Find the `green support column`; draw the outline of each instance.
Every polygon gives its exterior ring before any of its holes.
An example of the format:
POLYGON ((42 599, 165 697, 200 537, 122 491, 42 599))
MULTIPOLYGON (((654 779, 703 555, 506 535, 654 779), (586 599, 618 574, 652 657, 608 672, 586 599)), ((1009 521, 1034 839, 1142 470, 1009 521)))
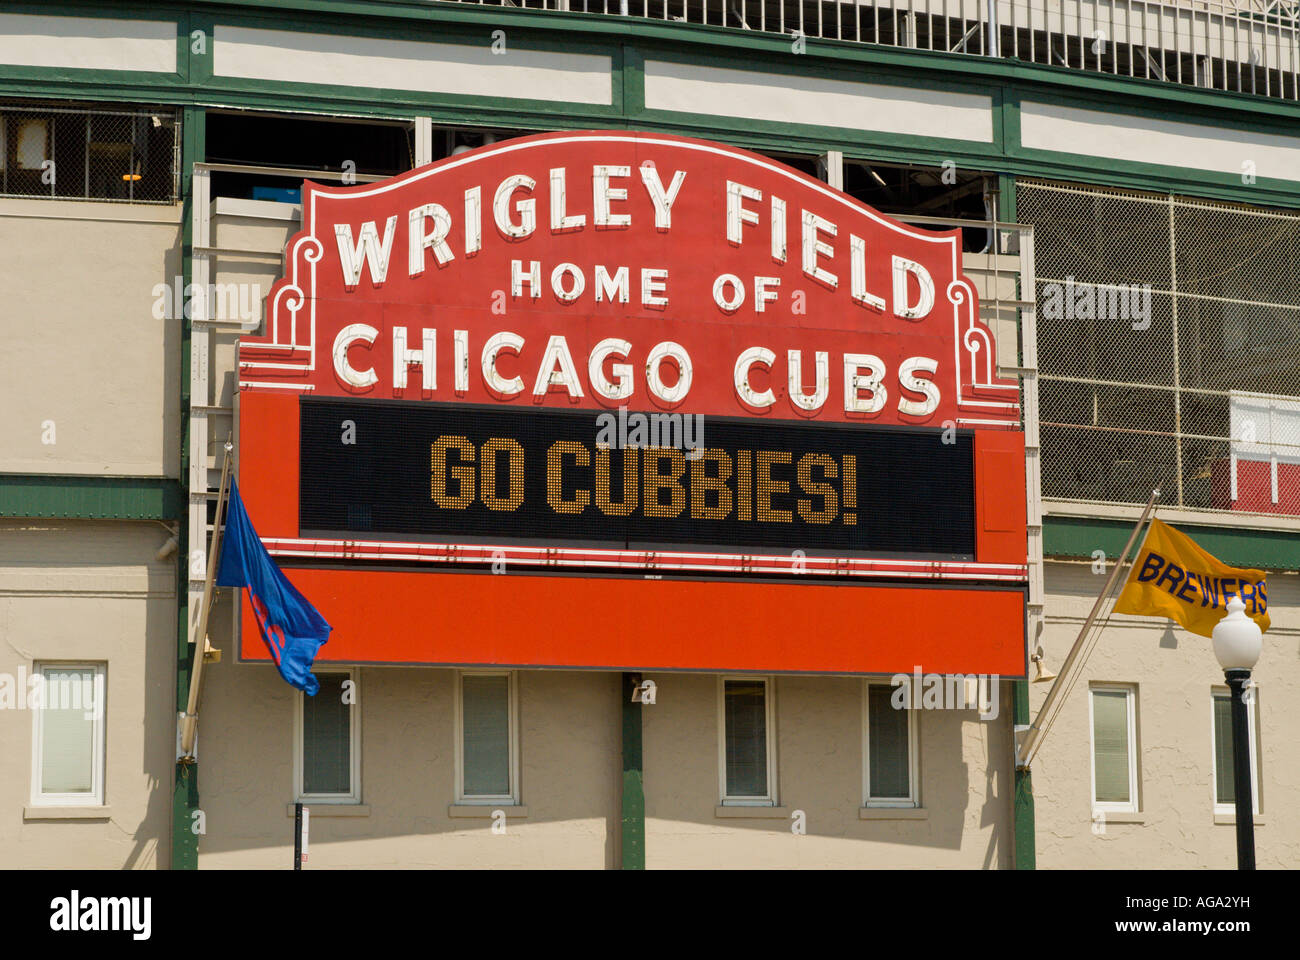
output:
MULTIPOLYGON (((1013 853, 1015 870, 1036 870, 1035 812, 1031 770, 1015 768, 1013 794, 1013 853)), ((1002 175, 998 177, 999 200, 999 218, 1004 222, 1016 222, 1016 182, 1014 177, 1002 175)), ((1013 681, 1013 726, 1027 726, 1030 722, 1029 689, 1027 680, 1013 681)), ((1007 97, 1002 104, 1003 122, 1008 134, 1018 139, 1019 121, 1019 104, 1007 97)), ((1015 751, 1015 739, 1013 734, 1012 746, 1013 758, 1015 751)), ((1026 295, 1018 290, 1017 296, 1026 295)))
MULTIPOLYGON (((181 437, 180 448, 180 483, 183 507, 179 523, 177 561, 177 659, 176 712, 182 711, 187 704, 194 648, 188 641, 188 598, 190 545, 188 541, 190 380, 191 374, 191 329, 189 319, 182 315, 180 378, 181 437)), ((171 869, 197 869, 198 835, 192 830, 193 814, 199 808, 198 765, 176 763, 173 792, 171 853, 171 869)), ((199 109, 185 107, 182 112, 182 151, 181 160, 183 288, 188 288, 193 277, 192 192, 193 164, 205 158, 205 112, 199 109)))
MULTIPOLYGON (((1014 836, 1013 845, 1015 870, 1036 870, 1035 812, 1031 771, 1027 769, 1015 769, 1014 774, 1013 821, 1014 836)), ((1030 724, 1028 682, 1024 680, 1013 681, 1013 725, 1024 726, 1030 724)))
POLYGON ((622 678, 622 767, 621 832, 621 870, 643 870, 645 866, 645 812, 642 751, 642 703, 633 701, 633 694, 641 683, 641 674, 623 673, 622 678))

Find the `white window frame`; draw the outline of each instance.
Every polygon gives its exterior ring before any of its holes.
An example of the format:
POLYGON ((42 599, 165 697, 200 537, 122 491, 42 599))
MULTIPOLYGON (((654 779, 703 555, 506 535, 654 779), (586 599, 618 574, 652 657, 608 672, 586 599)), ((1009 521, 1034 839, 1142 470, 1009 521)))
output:
POLYGON ((353 702, 349 705, 350 733, 350 791, 346 793, 305 793, 303 788, 304 766, 304 721, 303 717, 306 694, 298 689, 294 703, 295 724, 294 747, 294 788, 295 802, 319 804, 361 804, 361 726, 359 668, 338 666, 318 667, 317 672, 321 674, 345 674, 352 683, 353 702))
MULTIPOLYGON (((1254 816, 1259 816, 1261 786, 1258 763, 1258 736, 1257 715, 1258 689, 1251 680, 1251 697, 1247 703, 1248 734, 1252 790, 1252 808, 1254 816)), ((1227 815, 1236 815, 1236 803, 1222 803, 1218 802, 1217 761, 1217 749, 1215 741, 1214 716, 1214 699, 1231 697, 1230 689, 1224 685, 1212 686, 1210 719, 1211 729, 1211 799, 1214 814, 1227 815)))
POLYGON ((919 725, 921 709, 913 706, 907 707, 908 719, 907 729, 909 772, 909 794, 907 798, 874 798, 870 792, 870 735, 869 718, 870 714, 869 695, 871 686, 893 687, 889 682, 867 678, 863 681, 862 694, 862 746, 863 750, 862 785, 863 806, 869 808, 896 809, 921 808, 919 761, 919 725))
POLYGON ((746 674, 723 674, 718 676, 717 687, 718 757, 719 794, 722 806, 778 806, 778 791, 776 715, 776 692, 775 677, 746 674), (725 686, 727 681, 760 681, 764 684, 767 784, 766 795, 761 797, 745 796, 732 796, 727 793, 725 686))
POLYGON ((518 672, 511 670, 456 670, 455 677, 454 716, 455 803, 465 805, 500 805, 521 806, 518 692, 518 672), (464 758, 463 681, 466 676, 508 677, 509 762, 508 766, 510 789, 508 793, 497 795, 466 795, 464 788, 464 758))
MULTIPOLYGON (((48 694, 48 686, 44 678, 46 670, 93 670, 94 717, 92 727, 92 790, 84 793, 46 793, 41 790, 41 774, 43 763, 43 741, 44 711, 43 707, 34 711, 33 724, 31 800, 32 806, 70 806, 85 807, 104 806, 105 726, 106 662, 80 662, 38 661, 33 663, 33 673, 41 677, 43 705, 48 694)), ((18 690, 15 696, 25 698, 28 691, 18 690)))
POLYGON ((1110 683, 1092 683, 1088 689, 1088 718, 1091 802, 1093 812, 1139 813, 1141 808, 1140 803, 1138 765, 1138 745, 1136 721, 1137 707, 1137 685, 1110 683), (1094 702, 1093 693, 1122 693, 1126 696, 1129 770, 1129 802, 1097 801, 1096 778, 1096 755, 1094 702))

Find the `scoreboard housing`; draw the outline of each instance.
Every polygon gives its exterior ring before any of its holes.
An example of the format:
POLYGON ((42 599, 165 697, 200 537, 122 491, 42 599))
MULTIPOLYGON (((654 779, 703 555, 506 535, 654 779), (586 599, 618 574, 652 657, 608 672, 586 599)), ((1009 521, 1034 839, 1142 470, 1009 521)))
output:
MULTIPOLYGON (((270 291, 264 335, 239 343, 238 470, 246 507, 271 553, 334 628, 319 662, 834 673, 1025 673, 1025 462, 1016 383, 997 376, 993 335, 979 319, 975 289, 960 273, 960 231, 926 232, 901 224, 775 161, 726 146, 655 134, 597 132, 539 135, 483 148, 373 185, 338 187, 303 184, 303 229, 286 245, 284 278, 270 291)), ((268 660, 245 602, 240 659, 268 660)))

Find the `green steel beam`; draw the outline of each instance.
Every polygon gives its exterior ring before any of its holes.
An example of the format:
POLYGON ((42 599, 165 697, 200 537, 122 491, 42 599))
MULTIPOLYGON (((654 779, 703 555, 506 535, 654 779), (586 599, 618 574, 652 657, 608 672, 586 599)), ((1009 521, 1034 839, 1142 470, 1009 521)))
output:
MULTIPOLYGON (((172 797, 171 868, 192 870, 198 867, 198 835, 192 830, 193 814, 199 809, 198 764, 176 763, 172 797)), ((201 109, 185 108, 182 118, 181 190, 182 194, 182 258, 183 282, 186 287, 192 282, 194 241, 192 228, 193 166, 206 158, 206 115, 201 109)), ((188 517, 180 523, 177 563, 177 633, 176 708, 178 713, 187 702, 195 646, 188 643, 188 606, 189 560, 188 517)), ((191 346, 191 324, 188 316, 182 320, 180 368, 181 478, 189 477, 191 346)), ((188 501, 188 478, 181 484, 188 501)))
POLYGON ((173 521, 182 517, 183 497, 178 481, 162 478, 7 474, 0 474, 0 518, 149 520, 173 521))
MULTIPOLYGON (((1272 530, 1181 524, 1177 527, 1219 560, 1234 566, 1279 571, 1300 571, 1300 538, 1294 530, 1272 530)), ((1118 556, 1135 521, 1085 518, 1044 517, 1044 551, 1046 556, 1091 559, 1095 551, 1103 551, 1108 558, 1118 556)))
MULTIPOLYGON (((1012 808, 1013 830, 1012 852, 1013 868, 1019 870, 1036 870, 1035 809, 1031 770, 1018 768, 1013 770, 1013 787, 1012 808)), ((1012 680, 1013 729, 1010 747, 1014 763, 1016 751, 1015 728, 1028 726, 1030 722, 1029 689, 1027 680, 1012 680)), ((1010 132, 1015 143, 1019 141, 1019 100, 1004 90, 997 100, 998 116, 1005 136, 1010 132)), ((1016 183, 1014 178, 1006 175, 998 177, 999 202, 998 217, 1005 222, 1015 222, 1017 213, 1016 183)), ((1017 297, 1021 293, 1017 284, 1017 297)))
MULTIPOLYGON (((1034 802, 1031 770, 1017 768, 1014 772, 1013 821, 1013 856, 1014 868, 1020 870, 1036 870, 1035 806, 1034 802)), ((1030 712, 1027 680, 1016 680, 1012 682, 1013 694, 1013 725, 1017 727, 1027 726, 1030 722, 1030 712)))
POLYGON ((1237 174, 1092 158, 1019 147, 1017 123, 995 122, 996 142, 959 144, 923 131, 905 135, 792 123, 759 123, 737 118, 645 111, 642 65, 648 57, 781 74, 994 95, 1001 90, 1002 104, 1027 100, 1075 106, 1126 116, 1195 123, 1230 139, 1246 131, 1294 137, 1300 118, 1300 102, 999 58, 810 38, 802 55, 793 55, 788 36, 722 27, 600 15, 476 5, 332 0, 185 0, 111 8, 86 0, 8 4, 10 12, 176 19, 180 57, 175 75, 8 66, 0 80, 0 95, 131 100, 156 103, 397 117, 432 116, 435 121, 541 130, 586 127, 636 127, 705 136, 759 149, 839 149, 848 155, 885 162, 936 164, 944 160, 1001 173, 1177 193, 1254 204, 1293 206, 1300 204, 1300 180, 1262 178, 1245 185, 1237 174), (251 81, 212 75, 211 29, 219 24, 473 45, 488 43, 492 30, 506 29, 511 49, 601 54, 612 58, 612 104, 597 106, 503 98, 251 81), (193 29, 203 29, 209 41, 206 57, 193 56, 184 41, 193 29))
POLYGON ((623 673, 621 686, 622 746, 621 852, 620 865, 623 870, 645 870, 645 808, 643 774, 642 727, 642 704, 633 700, 634 693, 641 683, 641 674, 623 673))

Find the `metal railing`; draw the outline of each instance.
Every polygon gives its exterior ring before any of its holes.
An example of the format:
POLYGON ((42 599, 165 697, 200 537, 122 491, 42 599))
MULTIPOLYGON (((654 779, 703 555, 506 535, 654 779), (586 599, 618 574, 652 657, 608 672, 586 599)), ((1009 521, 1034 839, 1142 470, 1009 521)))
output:
POLYGON ((1142 0, 448 0, 454 2, 618 16, 705 25, 787 35, 796 53, 802 40, 813 38, 1009 58, 1110 74, 1289 99, 1300 99, 1300 3, 1275 0, 1175 0, 1171 3, 1142 0))

